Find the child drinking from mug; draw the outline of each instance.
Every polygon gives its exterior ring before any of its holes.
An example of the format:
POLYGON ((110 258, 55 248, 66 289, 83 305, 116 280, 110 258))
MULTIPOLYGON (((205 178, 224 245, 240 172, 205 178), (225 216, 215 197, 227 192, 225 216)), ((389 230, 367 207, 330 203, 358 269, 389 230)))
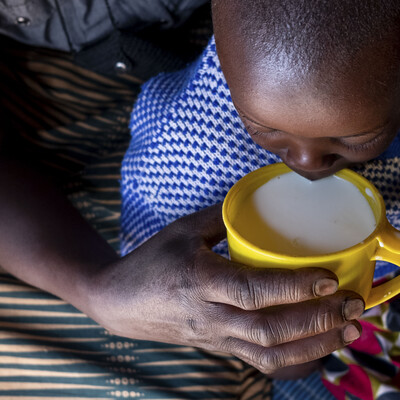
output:
MULTIPOLYGON (((122 249, 124 254, 140 252, 145 255, 158 248, 149 242, 139 245, 174 220, 220 202, 233 184, 245 174, 261 166, 281 160, 299 174, 311 180, 323 178, 345 167, 352 167, 375 184, 384 197, 390 222, 400 228, 398 172, 400 111, 400 3, 388 0, 379 1, 357 0, 351 2, 318 0, 306 2, 269 0, 246 2, 238 0, 213 0, 215 38, 197 62, 180 72, 161 75, 146 84, 132 114, 132 139, 122 167, 123 216, 122 221, 122 249)), ((218 348, 237 356, 265 373, 272 373, 283 367, 312 362, 337 350, 335 358, 326 358, 326 385, 337 398, 393 399, 400 394, 398 367, 400 317, 397 301, 369 310, 361 319, 363 334, 357 342, 361 328, 357 321, 363 310, 362 300, 354 293, 337 292, 331 276, 322 277, 313 287, 314 298, 307 286, 288 284, 291 275, 276 276, 273 271, 268 271, 272 284, 249 302, 246 296, 238 302, 221 294, 212 297, 218 319, 209 319, 218 327, 212 341, 208 336, 205 316, 187 309, 187 323, 193 333, 194 344, 213 349, 218 348), (247 325, 238 319, 247 314, 247 325), (207 345, 197 340, 205 337, 207 345)), ((160 234, 170 236, 169 253, 189 256, 188 247, 202 255, 223 236, 218 205, 170 226, 186 228, 186 239, 169 227, 160 234)), ((202 297, 207 290, 190 275, 195 272, 201 281, 206 275, 211 289, 221 284, 206 267, 203 259, 201 269, 181 268, 182 282, 202 297)), ((383 278, 394 271, 394 266, 378 264, 375 279, 383 278)), ((227 254, 223 243, 215 248, 218 253, 227 254)), ((256 279, 249 284, 257 292, 256 279)), ((308 278, 303 276, 306 282, 315 272, 310 269, 308 278)))

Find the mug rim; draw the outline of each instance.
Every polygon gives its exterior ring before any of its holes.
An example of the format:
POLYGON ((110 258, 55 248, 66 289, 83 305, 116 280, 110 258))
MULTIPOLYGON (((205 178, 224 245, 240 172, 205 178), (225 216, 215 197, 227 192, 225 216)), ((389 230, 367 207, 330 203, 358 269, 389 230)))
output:
MULTIPOLYGON (((241 246, 247 247, 252 252, 267 256, 272 259, 283 260, 295 260, 297 259, 315 261, 316 259, 331 260, 344 255, 356 252, 361 248, 366 247, 369 243, 375 239, 379 242, 378 235, 385 225, 386 219, 386 207, 382 196, 376 187, 367 179, 358 173, 348 168, 343 169, 333 174, 354 184, 354 180, 360 182, 364 187, 368 188, 372 191, 373 197, 379 204, 380 208, 380 212, 374 231, 362 241, 352 246, 338 251, 313 255, 303 256, 302 255, 296 256, 275 252, 261 248, 253 244, 242 236, 233 226, 228 217, 228 207, 232 202, 232 198, 248 180, 257 178, 257 174, 263 176, 266 169, 270 171, 276 170, 270 179, 286 173, 293 172, 287 165, 281 162, 267 165, 259 168, 247 174, 237 181, 229 190, 223 202, 222 213, 223 221, 228 234, 234 237, 236 241, 240 242, 241 246)), ((261 183, 265 184, 268 180, 261 183)))

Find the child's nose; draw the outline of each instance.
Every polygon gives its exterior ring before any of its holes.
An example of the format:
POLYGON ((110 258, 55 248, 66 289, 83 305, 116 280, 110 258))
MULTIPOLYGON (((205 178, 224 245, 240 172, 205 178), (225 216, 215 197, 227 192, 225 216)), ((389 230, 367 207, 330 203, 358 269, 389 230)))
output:
POLYGON ((288 147, 286 154, 282 157, 284 162, 294 169, 309 172, 315 172, 329 169, 339 157, 339 155, 327 152, 324 148, 318 145, 316 146, 305 143, 306 144, 288 147))

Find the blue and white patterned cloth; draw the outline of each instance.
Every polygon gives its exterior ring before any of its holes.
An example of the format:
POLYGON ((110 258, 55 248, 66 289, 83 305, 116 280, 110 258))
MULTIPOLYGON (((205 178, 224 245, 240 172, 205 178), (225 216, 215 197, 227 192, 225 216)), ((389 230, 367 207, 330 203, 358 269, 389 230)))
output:
MULTIPOLYGON (((246 131, 235 109, 216 54, 215 42, 212 40, 199 60, 182 71, 170 74, 163 74, 151 80, 145 85, 132 113, 131 124, 132 139, 122 165, 122 255, 127 254, 165 226, 178 218, 221 201, 234 183, 246 174, 262 166, 280 161, 278 157, 255 144, 246 131)), ((356 170, 374 183, 384 196, 389 221, 400 229, 400 200, 399 167, 400 141, 398 136, 388 150, 378 159, 365 164, 356 170)), ((315 375, 308 379, 296 382, 279 382, 275 384, 275 392, 278 399, 332 399, 315 375)), ((382 263, 376 267, 376 278, 394 270, 394 266, 382 263)))

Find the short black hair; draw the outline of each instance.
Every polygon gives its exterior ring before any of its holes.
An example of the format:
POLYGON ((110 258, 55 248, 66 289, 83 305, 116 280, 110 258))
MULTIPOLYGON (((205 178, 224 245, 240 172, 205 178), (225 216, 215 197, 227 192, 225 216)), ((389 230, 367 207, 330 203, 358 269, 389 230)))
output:
POLYGON ((278 60, 284 57, 286 61, 307 73, 307 70, 316 71, 322 66, 339 70, 352 62, 360 50, 368 46, 389 42, 391 47, 389 51, 399 53, 400 31, 400 0, 237 0, 213 0, 214 30, 218 31, 218 25, 226 23, 229 17, 231 26, 233 19, 235 34, 244 36, 256 57, 266 57, 270 60, 278 60), (388 41, 389 36, 394 39, 388 41))

